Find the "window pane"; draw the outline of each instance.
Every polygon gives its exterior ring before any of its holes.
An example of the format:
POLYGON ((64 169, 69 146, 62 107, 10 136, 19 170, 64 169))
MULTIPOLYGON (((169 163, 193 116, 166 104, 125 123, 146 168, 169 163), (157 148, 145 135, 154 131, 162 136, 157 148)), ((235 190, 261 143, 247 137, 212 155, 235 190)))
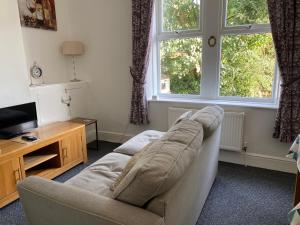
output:
POLYGON ((222 44, 222 49, 221 84, 221 91, 220 89, 221 96, 238 96, 245 97, 268 98, 272 97, 272 93, 274 80, 275 62, 275 52, 271 34, 256 34, 252 35, 230 35, 223 37, 222 44))
POLYGON ((245 25, 250 24, 268 24, 269 22, 268 10, 267 5, 267 0, 228 0, 227 3, 227 23, 226 21, 227 26, 245 25))
POLYGON ((202 39, 198 38, 187 38, 183 39, 174 39, 161 42, 161 93, 184 94, 200 94, 200 85, 202 70, 201 68, 202 64, 202 39))
POLYGON ((166 31, 189 30, 194 29, 199 29, 200 4, 200 0, 163 0, 163 30, 166 31))

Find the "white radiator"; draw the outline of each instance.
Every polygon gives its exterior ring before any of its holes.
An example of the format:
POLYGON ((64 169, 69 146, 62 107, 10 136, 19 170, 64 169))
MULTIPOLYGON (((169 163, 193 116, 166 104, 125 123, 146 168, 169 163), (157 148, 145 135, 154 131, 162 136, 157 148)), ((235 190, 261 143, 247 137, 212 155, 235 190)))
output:
MULTIPOLYGON (((224 150, 236 151, 240 152, 243 148, 244 138, 243 132, 244 134, 244 125, 245 113, 243 112, 225 112, 223 123, 222 125, 221 142, 220 148, 224 150)), ((182 114, 187 111, 192 111, 196 113, 197 109, 193 109, 175 108, 171 107, 169 108, 168 109, 168 123, 169 127, 171 127, 174 121, 182 114)))
POLYGON ((244 137, 243 139, 244 125, 244 118, 245 114, 243 113, 231 112, 225 112, 224 118, 222 126, 221 139, 221 143, 220 148, 225 150, 238 151, 242 151, 243 147, 244 137))

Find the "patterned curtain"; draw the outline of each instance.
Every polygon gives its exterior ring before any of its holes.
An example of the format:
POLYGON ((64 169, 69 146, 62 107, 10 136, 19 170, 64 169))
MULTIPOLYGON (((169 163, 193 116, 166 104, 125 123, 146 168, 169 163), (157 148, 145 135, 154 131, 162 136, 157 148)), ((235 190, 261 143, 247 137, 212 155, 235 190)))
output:
POLYGON ((300 0, 268 0, 269 13, 273 37, 277 55, 278 62, 281 74, 282 82, 282 90, 279 109, 277 115, 275 127, 274 138, 279 138, 281 142, 292 142, 300 132, 300 0))
POLYGON ((131 75, 133 79, 133 88, 132 93, 131 108, 130 123, 139 125, 149 123, 148 112, 148 103, 146 98, 145 87, 146 73, 147 73, 149 58, 151 30, 152 17, 153 13, 154 0, 132 0, 132 19, 133 41, 133 59, 132 66, 130 69, 131 75))

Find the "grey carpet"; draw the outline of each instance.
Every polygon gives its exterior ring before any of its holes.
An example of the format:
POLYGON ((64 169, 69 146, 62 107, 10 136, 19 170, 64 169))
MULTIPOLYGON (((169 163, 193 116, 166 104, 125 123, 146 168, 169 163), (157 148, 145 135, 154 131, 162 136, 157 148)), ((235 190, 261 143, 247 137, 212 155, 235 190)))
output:
MULTIPOLYGON (((218 175, 202 212, 196 225, 288 225, 287 218, 287 212, 292 208, 293 190, 295 176, 290 174, 248 167, 225 163, 220 163, 218 175)), ((0 225, 26 225, 26 219, 21 205, 19 201, 15 202, 0 210, 0 225)), ((55 180, 59 182, 63 182, 75 175, 87 166, 111 151, 119 145, 106 142, 101 142, 101 150, 98 151, 90 149, 88 153, 89 155, 89 163, 86 165, 80 165, 57 178, 55 180)))
POLYGON ((220 163, 218 175, 198 221, 197 225, 288 225, 287 215, 293 206, 293 193, 294 189, 295 175, 273 171, 225 163, 220 163))

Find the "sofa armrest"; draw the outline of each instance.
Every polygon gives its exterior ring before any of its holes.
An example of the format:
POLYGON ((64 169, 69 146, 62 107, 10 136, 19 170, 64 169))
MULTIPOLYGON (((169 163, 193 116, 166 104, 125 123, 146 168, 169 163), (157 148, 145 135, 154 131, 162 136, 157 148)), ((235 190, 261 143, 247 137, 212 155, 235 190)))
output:
POLYGON ((63 184, 37 177, 30 177, 18 184, 18 189, 20 196, 28 221, 30 225, 115 225, 163 225, 164 221, 163 218, 149 211, 112 199, 101 196, 73 187, 69 185, 63 184))

